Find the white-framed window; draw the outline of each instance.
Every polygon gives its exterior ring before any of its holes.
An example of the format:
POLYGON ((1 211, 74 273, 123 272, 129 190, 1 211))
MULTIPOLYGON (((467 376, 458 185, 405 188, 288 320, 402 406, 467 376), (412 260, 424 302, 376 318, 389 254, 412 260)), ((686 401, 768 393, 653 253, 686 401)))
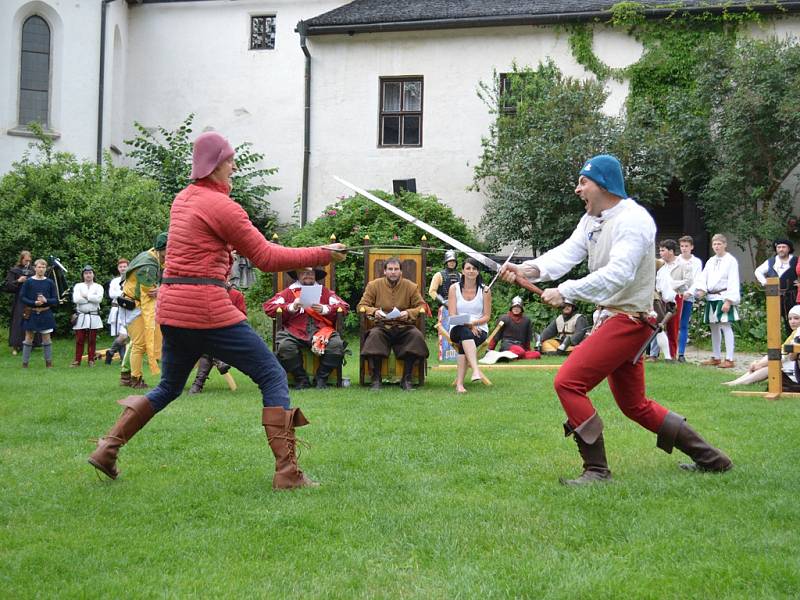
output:
POLYGON ((250 28, 250 35, 249 50, 271 50, 275 48, 276 25, 276 15, 251 15, 250 28))
POLYGON ((51 52, 51 33, 49 25, 41 16, 34 15, 27 18, 22 26, 19 89, 19 126, 24 127, 33 122, 37 122, 47 129, 49 125, 50 80, 51 52))
POLYGON ((423 85, 423 76, 409 76, 407 77, 380 77, 379 135, 379 147, 422 147, 423 85))

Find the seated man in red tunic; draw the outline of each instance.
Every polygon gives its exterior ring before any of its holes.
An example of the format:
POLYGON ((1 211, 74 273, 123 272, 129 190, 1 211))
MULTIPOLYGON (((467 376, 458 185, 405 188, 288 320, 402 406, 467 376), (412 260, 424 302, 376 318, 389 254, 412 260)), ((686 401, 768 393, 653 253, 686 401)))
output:
POLYGON ((317 389, 325 389, 330 372, 341 367, 344 358, 345 344, 335 328, 338 309, 342 309, 342 315, 346 316, 350 306, 327 287, 321 286, 319 302, 304 307, 301 301, 301 287, 312 286, 325 279, 326 273, 322 268, 307 267, 299 271, 288 271, 289 276, 296 281, 263 304, 264 311, 271 317, 276 317, 280 308, 282 316, 283 329, 276 334, 277 357, 286 372, 295 375, 295 389, 304 389, 311 386, 302 361, 302 349, 307 348, 320 355, 320 363, 315 376, 315 384, 317 389))

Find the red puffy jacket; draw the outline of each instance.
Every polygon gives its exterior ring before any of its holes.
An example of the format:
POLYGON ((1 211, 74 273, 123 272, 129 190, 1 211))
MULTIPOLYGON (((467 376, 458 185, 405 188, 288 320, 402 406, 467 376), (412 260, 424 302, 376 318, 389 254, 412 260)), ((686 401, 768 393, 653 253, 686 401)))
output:
MULTIPOLYGON (((270 243, 252 224, 243 208, 228 197, 230 189, 227 185, 203 179, 188 186, 177 195, 171 208, 165 271, 163 277, 193 277, 210 278, 226 282, 231 266, 230 250, 235 249, 240 255, 248 257, 261 271, 278 271, 330 263, 331 251, 320 247, 293 249, 270 243)), ((241 322, 246 318, 234 305, 225 288, 213 285, 164 284, 159 288, 157 306, 157 320, 160 324, 190 329, 206 329, 226 327, 241 322)))

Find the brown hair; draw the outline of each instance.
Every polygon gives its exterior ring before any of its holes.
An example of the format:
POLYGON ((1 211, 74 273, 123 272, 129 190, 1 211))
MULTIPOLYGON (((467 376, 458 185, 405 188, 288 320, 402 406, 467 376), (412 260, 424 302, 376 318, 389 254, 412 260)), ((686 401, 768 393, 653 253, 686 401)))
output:
POLYGON ((16 266, 22 266, 23 264, 23 257, 27 256, 28 258, 32 259, 32 255, 30 251, 26 250, 22 250, 19 255, 18 261, 16 266))
POLYGON ((694 246, 693 238, 692 237, 688 235, 683 235, 685 236, 680 237, 678 241, 679 243, 686 242, 694 246))

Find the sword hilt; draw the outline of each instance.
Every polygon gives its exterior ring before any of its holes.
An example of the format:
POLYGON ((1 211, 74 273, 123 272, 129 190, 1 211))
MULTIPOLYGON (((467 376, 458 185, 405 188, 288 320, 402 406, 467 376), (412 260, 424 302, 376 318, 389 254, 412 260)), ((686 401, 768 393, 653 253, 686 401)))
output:
POLYGON ((537 286, 531 283, 525 278, 517 275, 515 282, 516 284, 525 289, 540 296, 543 294, 543 290, 537 286))

